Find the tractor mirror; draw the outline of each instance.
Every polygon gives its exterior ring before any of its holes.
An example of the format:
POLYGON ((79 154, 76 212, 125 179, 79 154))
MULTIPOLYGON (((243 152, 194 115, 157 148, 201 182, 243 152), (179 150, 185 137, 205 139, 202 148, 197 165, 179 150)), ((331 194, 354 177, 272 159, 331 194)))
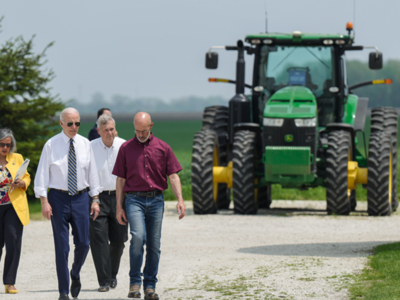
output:
POLYGON ((369 55, 369 68, 373 70, 380 69, 382 68, 383 62, 383 57, 381 52, 375 51, 377 52, 371 52, 369 55))
POLYGON ((218 53, 214 52, 207 52, 206 54, 206 58, 205 65, 207 69, 217 69, 218 65, 218 53))

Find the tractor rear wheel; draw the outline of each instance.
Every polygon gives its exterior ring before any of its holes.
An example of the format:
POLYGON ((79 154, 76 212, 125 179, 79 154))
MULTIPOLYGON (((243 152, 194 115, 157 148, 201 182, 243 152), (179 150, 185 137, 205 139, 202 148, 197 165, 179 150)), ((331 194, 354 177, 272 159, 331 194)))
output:
POLYGON ((271 185, 267 185, 269 186, 265 186, 258 188, 258 208, 264 208, 269 209, 272 202, 271 193, 271 185))
POLYGON ((372 109, 371 114, 371 132, 387 132, 391 135, 392 145, 392 168, 395 172, 391 175, 395 176, 392 179, 393 184, 392 189, 392 210, 396 211, 399 204, 397 200, 397 145, 398 123, 398 116, 396 108, 386 107, 380 107, 372 109))
POLYGON ((258 191, 255 187, 256 180, 255 175, 255 168, 256 134, 250 131, 243 130, 237 131, 234 137, 233 150, 233 191, 234 211, 238 214, 257 214, 257 201, 258 197, 257 193, 258 191))
POLYGON ((351 190, 350 201, 351 212, 352 211, 356 211, 357 202, 356 201, 356 190, 351 190))
POLYGON ((348 162, 351 160, 353 151, 352 147, 351 136, 349 132, 339 130, 330 132, 328 138, 327 161, 327 166, 326 171, 327 175, 326 182, 326 189, 327 209, 328 213, 333 213, 339 215, 349 215, 351 208, 351 191, 348 187, 348 162))
POLYGON ((370 134, 368 164, 368 179, 367 188, 368 214, 374 216, 387 216, 391 215, 392 209, 392 201, 393 167, 392 160, 393 156, 392 149, 392 143, 390 134, 386 132, 374 132, 370 134))
MULTIPOLYGON (((228 122, 229 114, 228 107, 224 106, 211 106, 205 108, 203 114, 202 127, 202 131, 207 130, 214 130, 218 134, 219 152, 218 151, 219 159, 219 166, 227 166, 228 134, 228 122)), ((227 188, 227 184, 221 183, 218 186, 218 194, 217 205, 219 209, 228 209, 231 201, 230 197, 231 191, 227 188)))
POLYGON ((192 163, 192 197, 194 213, 197 214, 215 214, 217 211, 217 203, 216 199, 218 194, 218 190, 213 182, 213 167, 218 165, 218 151, 219 147, 218 142, 218 137, 216 132, 211 130, 196 132, 193 142, 192 163))

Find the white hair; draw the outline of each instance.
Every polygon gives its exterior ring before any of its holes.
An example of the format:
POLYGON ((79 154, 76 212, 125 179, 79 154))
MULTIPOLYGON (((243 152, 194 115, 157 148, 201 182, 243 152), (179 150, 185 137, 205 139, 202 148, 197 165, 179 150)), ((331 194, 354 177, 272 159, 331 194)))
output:
POLYGON ((8 137, 12 138, 11 139, 11 141, 10 154, 13 154, 16 150, 16 141, 12 131, 8 128, 4 128, 0 129, 0 140, 2 140, 8 137))
POLYGON ((97 124, 97 128, 99 128, 100 130, 101 125, 105 125, 106 124, 110 121, 113 121, 115 126, 116 124, 115 120, 108 114, 106 113, 104 114, 102 114, 98 119, 96 123, 97 124))
POLYGON ((78 113, 78 117, 79 116, 79 112, 74 108, 70 107, 66 108, 60 113, 60 119, 63 123, 64 122, 64 118, 66 114, 78 113))

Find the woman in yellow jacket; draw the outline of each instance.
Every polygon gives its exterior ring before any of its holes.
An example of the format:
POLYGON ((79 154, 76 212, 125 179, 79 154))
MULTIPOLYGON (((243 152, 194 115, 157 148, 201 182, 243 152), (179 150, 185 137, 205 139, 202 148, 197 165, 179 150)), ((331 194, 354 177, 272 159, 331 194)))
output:
POLYGON ((19 167, 23 164, 24 160, 20 154, 14 153, 16 149, 16 142, 11 129, 4 128, 0 130, 0 258, 1 260, 2 251, 5 243, 6 249, 6 254, 4 262, 3 279, 6 293, 15 294, 19 292, 15 287, 16 278, 20 257, 22 240, 23 226, 29 224, 29 209, 26 194, 26 190, 30 183, 30 175, 26 172, 23 178, 14 182, 15 177, 19 167))

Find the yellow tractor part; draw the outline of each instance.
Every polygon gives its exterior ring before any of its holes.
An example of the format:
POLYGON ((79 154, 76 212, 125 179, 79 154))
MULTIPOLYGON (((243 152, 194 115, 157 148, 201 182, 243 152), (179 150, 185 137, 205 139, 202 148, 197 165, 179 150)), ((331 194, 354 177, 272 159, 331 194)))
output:
POLYGON ((354 161, 349 161, 348 164, 348 189, 353 190, 355 190, 358 184, 367 184, 368 178, 368 169, 366 168, 362 168, 358 167, 358 162, 354 161))
POLYGON ((216 185, 219 183, 226 183, 229 189, 233 187, 233 163, 231 160, 226 167, 218 166, 214 166, 213 169, 213 176, 214 190, 216 185))

